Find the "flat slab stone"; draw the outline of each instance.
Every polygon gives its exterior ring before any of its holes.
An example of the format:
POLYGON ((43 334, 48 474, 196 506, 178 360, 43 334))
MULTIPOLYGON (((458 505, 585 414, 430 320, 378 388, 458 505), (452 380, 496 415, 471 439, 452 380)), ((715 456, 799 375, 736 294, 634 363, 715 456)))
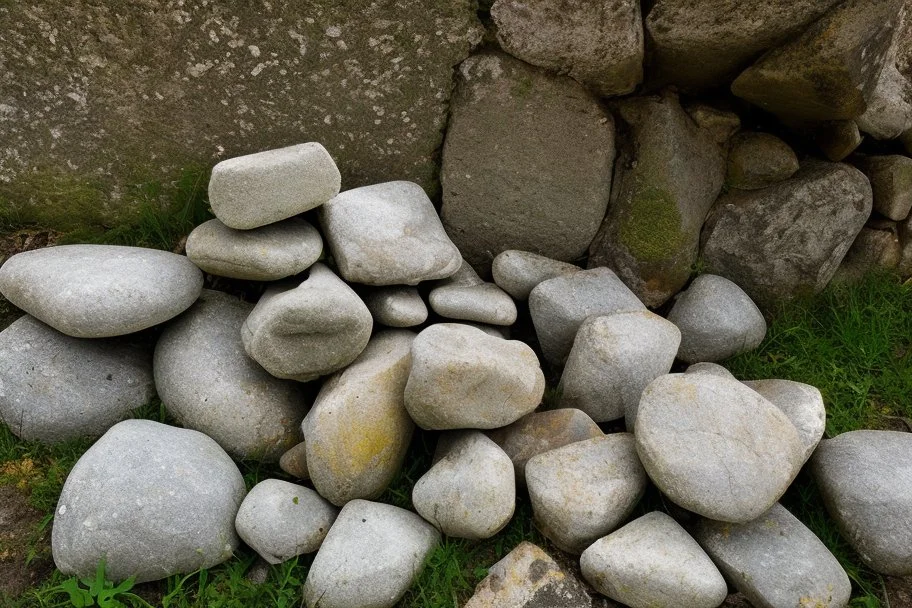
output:
POLYGON ((199 296, 203 283, 203 273, 184 256, 152 249, 107 245, 63 245, 19 253, 8 259, 0 269, 0 293, 14 305, 61 332, 74 337, 93 338, 117 336, 136 332, 169 320, 187 309, 199 296))
POLYGON ((807 384, 783 379, 763 379, 765 380, 743 381, 744 384, 764 397, 785 413, 798 432, 799 438, 804 448, 804 457, 805 461, 811 456, 822 438, 826 427, 826 413, 822 394, 817 388, 807 384))
POLYGON ((310 223, 298 218, 290 219, 256 229, 242 231, 229 228, 217 219, 210 220, 196 227, 187 238, 186 247, 187 257, 205 272, 216 275, 239 279, 259 281, 273 281, 301 273, 319 259, 323 249, 322 239, 319 233, 310 223))
POLYGON ((376 323, 390 327, 402 328, 415 326, 423 323, 427 320, 428 314, 427 306, 415 287, 406 287, 392 286, 379 288, 364 295, 364 301, 376 323))
POLYGON ((218 162, 213 168, 208 188, 209 199, 214 215, 228 227, 245 230, 256 228, 292 217, 321 205, 339 193, 341 182, 340 173, 328 151, 320 143, 311 142, 237 157, 218 162))
POLYGON ((517 317, 517 308, 509 294, 494 283, 483 283, 479 285, 445 285, 433 288, 429 295, 429 302, 434 312, 443 317, 456 320, 462 320, 501 326, 513 325, 517 317))
POLYGON ((530 252, 514 250, 508 250, 502 252, 495 257, 492 263, 492 275, 495 283, 514 298, 518 300, 527 300, 532 289, 540 283, 551 278, 580 271, 579 267, 573 264, 556 260, 530 252))

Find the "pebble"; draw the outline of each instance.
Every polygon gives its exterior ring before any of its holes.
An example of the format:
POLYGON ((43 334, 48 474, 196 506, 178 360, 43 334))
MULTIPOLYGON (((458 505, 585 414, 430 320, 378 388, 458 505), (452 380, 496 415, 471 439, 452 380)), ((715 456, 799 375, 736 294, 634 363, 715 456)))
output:
POLYGON ((826 413, 822 395, 816 387, 803 383, 780 379, 764 379, 766 380, 745 381, 744 384, 764 397, 785 413, 796 429, 804 449, 804 461, 810 458, 824 434, 826 423, 826 413))
POLYGON ((401 328, 412 327, 423 324, 427 320, 428 314, 427 306, 415 287, 399 286, 379 288, 370 292, 364 297, 364 301, 374 319, 375 323, 390 327, 401 328))
POLYGON ((283 453, 279 461, 279 465, 282 471, 300 480, 309 480, 310 476, 306 459, 306 443, 302 441, 283 453))
POLYGON ((578 272, 581 268, 572 264, 555 260, 530 252, 514 250, 507 250, 497 255, 492 262, 492 273, 494 282, 514 298, 522 301, 527 300, 533 288, 543 281, 563 275, 578 272))
POLYGON ((483 283, 479 285, 445 285, 433 288, 428 296, 432 310, 441 316, 450 319, 482 323, 498 326, 510 326, 517 320, 517 308, 509 294, 493 283, 483 283))

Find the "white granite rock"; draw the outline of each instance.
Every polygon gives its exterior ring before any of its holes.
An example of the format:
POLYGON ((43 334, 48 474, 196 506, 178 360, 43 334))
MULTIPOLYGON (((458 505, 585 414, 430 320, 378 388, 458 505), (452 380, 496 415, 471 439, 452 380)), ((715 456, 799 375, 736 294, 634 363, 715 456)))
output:
POLYGON ((724 378, 733 379, 737 379, 729 370, 723 366, 715 363, 707 362, 701 362, 689 365, 686 369, 684 373, 689 374, 707 374, 724 378))
POLYGON ((518 300, 527 300, 532 289, 542 282, 549 279, 579 271, 579 267, 569 263, 556 260, 530 252, 514 250, 507 250, 497 255, 492 262, 492 273, 494 282, 513 297, 518 300))
POLYGON ((826 423, 826 413, 823 398, 819 390, 811 385, 782 379, 764 379, 766 380, 745 381, 744 384, 764 397, 785 413, 796 429, 804 449, 804 461, 810 458, 824 434, 826 423))
POLYGON ((445 285, 433 288, 429 294, 429 302, 432 309, 439 315, 446 318, 502 326, 512 325, 517 320, 517 309, 512 297, 494 283, 483 283, 479 285, 445 285))
POLYGON ((427 306, 415 287, 393 286, 380 288, 370 292, 364 297, 364 301, 372 315, 375 323, 396 328, 412 327, 423 323, 427 320, 428 314, 427 306))

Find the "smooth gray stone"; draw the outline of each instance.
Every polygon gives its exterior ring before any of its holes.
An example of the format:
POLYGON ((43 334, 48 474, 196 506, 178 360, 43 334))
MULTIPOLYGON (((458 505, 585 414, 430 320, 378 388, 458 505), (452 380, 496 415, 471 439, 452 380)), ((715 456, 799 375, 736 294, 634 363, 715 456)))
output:
POLYGON ((364 297, 364 301, 372 315, 375 323, 386 326, 400 328, 411 327, 422 324, 427 320, 428 314, 427 306, 415 287, 404 287, 393 286, 380 288, 370 292, 364 297))
POLYGON ((236 530, 241 539, 270 564, 278 564, 299 555, 311 553, 318 549, 338 514, 338 510, 311 488, 276 479, 266 479, 253 487, 241 503, 235 521, 236 530))
POLYGON ((310 142, 233 158, 217 163, 213 169, 208 188, 209 199, 214 215, 228 227, 243 230, 256 228, 286 219, 322 205, 339 193, 341 182, 340 173, 328 151, 320 143, 310 142))
POLYGON ((136 332, 166 321, 186 310, 199 296, 203 283, 203 273, 184 256, 152 249, 106 245, 63 245, 19 253, 8 259, 0 269, 0 293, 14 305, 61 332, 74 337, 91 338, 118 336, 136 332))
POLYGON ((479 431, 463 431, 448 439, 447 445, 440 458, 415 484, 412 493, 412 502, 416 511, 448 537, 475 539, 490 538, 506 526, 514 514, 516 499, 516 488, 512 461, 498 445, 479 431))
POLYGON ((51 544, 55 565, 65 575, 94 578, 99 560, 106 559, 106 578, 117 583, 134 576, 137 582, 155 581, 176 574, 186 574, 201 568, 210 568, 231 558, 239 543, 234 526, 235 517, 246 492, 243 477, 231 458, 209 437, 196 431, 178 428, 147 420, 126 420, 112 427, 79 459, 67 477, 54 513, 51 544))
POLYGON ((826 413, 822 394, 817 388, 807 384, 783 379, 766 379, 742 382, 768 400, 785 413, 796 429, 804 449, 804 461, 810 458, 823 436, 826 425, 826 413))
POLYGON ((646 387, 642 395, 634 429, 638 453, 645 469, 656 486, 676 504, 707 518, 736 523, 751 521, 765 512, 781 497, 803 465, 804 446, 794 426, 785 414, 769 401, 736 380, 702 373, 662 375, 646 387))
POLYGON ((374 499, 381 495, 401 468, 414 430, 414 425, 404 406, 404 392, 411 362, 411 346, 416 334, 405 330, 388 330, 377 333, 354 362, 325 381, 310 412, 301 425, 305 439, 307 468, 314 486, 321 495, 338 507, 355 498, 374 499))
MULTIPOLYGON (((912 127, 912 104, 910 104, 910 85, 905 76, 898 70, 892 57, 888 56, 876 85, 869 98, 866 110, 856 120, 860 130, 879 140, 898 139, 903 133, 912 127)), ((894 44, 903 38, 897 34, 894 39, 894 44)))
POLYGON ((527 300, 532 289, 543 281, 559 276, 580 271, 579 267, 573 264, 559 261, 530 252, 514 250, 507 250, 497 255, 492 262, 492 275, 495 283, 514 298, 518 300, 527 300))
POLYGON ((706 374, 734 380, 735 377, 728 369, 721 365, 709 362, 701 362, 689 365, 684 372, 686 374, 706 374))
POLYGON ((406 181, 393 181, 344 191, 320 208, 320 220, 323 231, 341 275, 346 281, 380 286, 401 284, 415 285, 422 281, 445 278, 456 272, 462 262, 459 251, 446 234, 431 200, 419 185, 406 181))
POLYGON ((873 195, 873 210, 895 221, 903 221, 908 217, 912 208, 912 158, 901 155, 865 156, 855 163, 865 174, 871 183, 873 195))
POLYGON ((584 577, 598 592, 632 608, 654 608, 658 606, 673 606, 677 608, 716 608, 726 599, 728 588, 722 575, 700 546, 674 519, 662 512, 654 511, 643 516, 595 542, 583 552, 579 562, 584 577))
POLYGON ((405 405, 412 419, 422 428, 436 430, 474 428, 491 430, 511 423, 534 410, 541 402, 545 386, 544 376, 534 351, 523 342, 490 336, 476 328, 458 324, 434 324, 420 333, 412 344, 412 364, 405 390, 405 405))
POLYGON ((760 345, 766 335, 767 325, 762 313, 746 293, 735 283, 723 277, 709 274, 702 274, 693 281, 687 290, 678 295, 667 318, 680 329, 681 337, 680 346, 677 357, 687 363, 716 362, 753 349, 760 345))
POLYGON ((645 491, 648 480, 636 452, 633 435, 629 433, 617 433, 574 443, 536 455, 528 460, 525 470, 527 486, 535 519, 541 532, 559 548, 570 553, 580 554, 596 540, 617 528, 632 511, 645 491))
POLYGON ((196 227, 186 239, 186 256, 206 273, 232 278, 259 281, 272 281, 301 273, 319 259, 323 249, 322 239, 318 231, 309 223, 299 218, 291 218, 284 221, 251 230, 237 230, 229 228, 217 219, 210 220, 196 227))
POLYGON ((301 440, 299 426, 308 408, 303 392, 296 383, 275 378, 245 354, 240 335, 241 326, 253 307, 225 293, 205 290, 196 305, 165 329, 157 343, 154 358, 154 372, 157 391, 166 408, 183 426, 205 432, 236 458, 275 461, 286 451, 301 440))
POLYGON ((304 587, 304 600, 308 608, 392 608, 405 593, 423 568, 426 558, 440 541, 440 534, 434 527, 413 513, 391 505, 354 499, 343 508, 310 567, 304 587))
POLYGON ((98 437, 137 408, 148 403, 155 393, 152 371, 152 342, 147 338, 129 340, 125 338, 89 339, 74 338, 59 332, 30 316, 25 314, 0 333, 0 418, 14 434, 22 439, 54 443, 80 437, 98 437))
POLYGON ((469 322, 461 322, 460 324, 475 328, 480 330, 488 335, 508 340, 510 339, 510 328, 506 326, 498 326, 469 322))
POLYGON ((297 286, 275 285, 267 289, 243 324, 241 334, 244 347, 248 355, 275 377, 306 382, 334 372, 350 364, 367 345, 372 330, 373 320, 367 307, 354 291, 321 262, 310 267, 309 276, 297 286))
POLYGON ((759 132, 742 132, 733 137, 730 144, 727 165, 726 184, 730 187, 751 190, 765 187, 791 177, 799 168, 799 162, 795 153, 787 143, 771 134, 759 132))
POLYGON ((431 307, 438 315, 451 319, 505 326, 515 323, 517 316, 517 309, 512 297, 494 283, 484 283, 480 285, 465 286, 461 285, 447 285, 436 287, 429 292, 429 302, 431 307))
POLYGON ((590 316, 644 310, 645 307, 617 276, 614 272, 607 268, 594 268, 542 281, 529 295, 529 307, 533 323, 545 358, 553 365, 563 365, 571 350, 576 333, 583 321, 590 316))
POLYGON ((694 535, 729 581, 755 606, 773 608, 792 608, 798 606, 829 608, 842 608, 848 604, 852 587, 847 575, 837 560, 813 532, 779 504, 775 504, 770 510, 755 520, 742 524, 732 524, 708 520, 701 520, 693 530, 694 535))
POLYGON ((861 430, 844 433, 832 439, 822 441, 810 460, 812 473, 822 495, 825 506, 839 527, 843 537, 849 542, 868 566, 880 573, 895 576, 912 576, 912 433, 891 431, 861 430))
POLYGON ((306 443, 302 441, 283 453, 279 461, 279 465, 282 471, 300 480, 310 480, 310 474, 307 466, 306 453, 306 443))
POLYGON ((560 407, 580 409, 597 422, 604 422, 628 416, 628 428, 633 428, 633 422, 642 391, 654 379, 669 372, 677 354, 681 334, 674 324, 647 310, 590 317, 579 327, 559 384, 560 407))

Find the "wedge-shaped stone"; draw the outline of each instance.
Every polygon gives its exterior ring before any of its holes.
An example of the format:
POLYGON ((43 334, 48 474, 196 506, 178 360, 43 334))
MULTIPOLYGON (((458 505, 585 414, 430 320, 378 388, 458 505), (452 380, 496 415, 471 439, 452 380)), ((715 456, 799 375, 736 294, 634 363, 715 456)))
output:
POLYGON ((518 300, 527 300, 532 289, 542 282, 555 277, 580 271, 579 267, 573 264, 559 261, 529 252, 514 250, 507 250, 497 255, 494 259, 492 265, 492 275, 495 283, 514 298, 518 300))
POLYGON ((779 138, 767 133, 757 132, 743 132, 732 138, 729 150, 727 165, 726 183, 729 187, 750 190, 762 188, 791 177, 799 168, 798 158, 790 146, 779 138))
POLYGON ((768 400, 785 413, 796 429, 804 449, 804 461, 810 458, 824 434, 826 423, 826 413, 822 394, 817 388, 807 384, 783 379, 766 379, 753 381, 745 381, 744 384, 768 400))

